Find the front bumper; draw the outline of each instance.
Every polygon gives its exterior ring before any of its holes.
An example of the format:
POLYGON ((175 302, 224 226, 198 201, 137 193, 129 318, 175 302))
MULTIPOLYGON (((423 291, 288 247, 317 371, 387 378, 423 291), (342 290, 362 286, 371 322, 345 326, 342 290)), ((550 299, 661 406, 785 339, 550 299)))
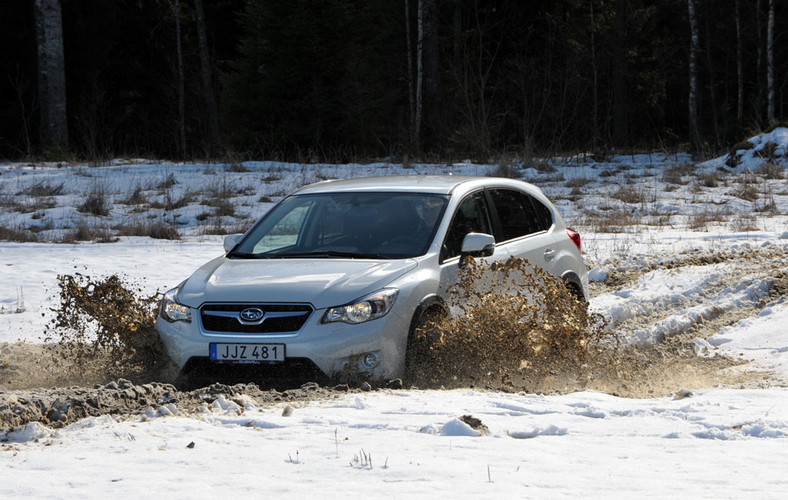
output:
POLYGON ((335 377, 339 375, 360 375, 374 379, 391 379, 403 376, 405 362, 405 353, 409 323, 398 314, 396 306, 393 311, 381 318, 359 324, 335 323, 324 324, 320 322, 326 310, 315 310, 300 330, 292 333, 274 333, 256 334, 208 332, 202 328, 199 310, 191 308, 192 321, 187 323, 182 321, 171 323, 158 317, 156 328, 170 358, 183 371, 198 375, 209 368, 229 368, 226 364, 209 360, 209 344, 214 343, 250 343, 285 344, 286 359, 283 363, 246 365, 242 367, 231 365, 240 373, 268 372, 273 377, 283 376, 282 369, 289 366, 297 371, 299 366, 304 366, 304 377, 311 378, 309 366, 315 366, 325 377, 335 377), (377 366, 371 366, 363 360, 368 353, 376 354, 377 366))

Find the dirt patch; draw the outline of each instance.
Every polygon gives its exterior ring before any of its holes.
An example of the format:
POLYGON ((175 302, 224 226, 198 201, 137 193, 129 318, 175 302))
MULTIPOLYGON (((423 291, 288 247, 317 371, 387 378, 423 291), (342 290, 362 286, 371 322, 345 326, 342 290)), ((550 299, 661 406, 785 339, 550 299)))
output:
POLYGON ((90 388, 83 387, 55 388, 47 390, 0 392, 0 433, 31 422, 39 422, 54 428, 62 427, 82 418, 104 415, 115 415, 131 418, 137 418, 148 415, 167 415, 174 411, 185 415, 204 412, 221 396, 243 408, 245 403, 252 403, 258 406, 283 402, 293 403, 337 398, 350 391, 358 391, 347 386, 321 387, 316 384, 307 384, 287 391, 263 390, 253 384, 224 385, 217 384, 191 391, 178 391, 173 385, 155 382, 144 384, 135 384, 128 380, 120 379, 104 385, 97 385, 90 388))
POLYGON ((784 268, 788 260, 788 247, 773 245, 767 245, 756 248, 745 246, 736 249, 714 250, 688 250, 675 255, 667 256, 656 255, 652 256, 624 256, 620 255, 606 260, 601 264, 609 273, 608 279, 603 282, 595 282, 590 284, 590 291, 592 297, 628 286, 647 273, 660 269, 675 269, 691 266, 704 266, 729 262, 737 262, 750 267, 760 265, 763 269, 778 273, 780 268, 784 268))

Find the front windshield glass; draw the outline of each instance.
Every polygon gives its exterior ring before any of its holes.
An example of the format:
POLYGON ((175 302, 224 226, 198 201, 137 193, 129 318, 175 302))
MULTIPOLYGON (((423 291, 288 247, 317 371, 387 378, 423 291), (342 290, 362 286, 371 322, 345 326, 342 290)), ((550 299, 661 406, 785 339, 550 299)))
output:
POLYGON ((272 209, 229 256, 243 258, 332 257, 371 258, 404 258, 423 255, 429 247, 448 201, 448 196, 416 193, 330 193, 291 196, 272 209))

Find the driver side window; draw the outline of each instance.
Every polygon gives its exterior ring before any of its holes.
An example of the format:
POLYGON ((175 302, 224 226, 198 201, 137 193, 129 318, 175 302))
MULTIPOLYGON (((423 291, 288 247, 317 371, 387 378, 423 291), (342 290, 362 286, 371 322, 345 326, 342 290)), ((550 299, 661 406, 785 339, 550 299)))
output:
POLYGON ((453 217, 452 222, 443 245, 441 253, 441 262, 460 255, 463 238, 470 232, 492 234, 489 212, 486 199, 483 192, 478 192, 470 195, 462 201, 453 217))

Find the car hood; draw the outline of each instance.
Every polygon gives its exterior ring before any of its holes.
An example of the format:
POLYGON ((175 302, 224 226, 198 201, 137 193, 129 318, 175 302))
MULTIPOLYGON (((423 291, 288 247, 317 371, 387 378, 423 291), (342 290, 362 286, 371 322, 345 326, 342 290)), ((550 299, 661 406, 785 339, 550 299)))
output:
POLYGON ((181 287, 178 293, 178 302, 196 308, 207 302, 243 302, 310 303, 317 309, 345 304, 384 287, 400 276, 418 266, 415 260, 356 260, 334 259, 273 259, 269 260, 243 259, 238 260, 220 257, 209 262, 196 271, 181 287))

